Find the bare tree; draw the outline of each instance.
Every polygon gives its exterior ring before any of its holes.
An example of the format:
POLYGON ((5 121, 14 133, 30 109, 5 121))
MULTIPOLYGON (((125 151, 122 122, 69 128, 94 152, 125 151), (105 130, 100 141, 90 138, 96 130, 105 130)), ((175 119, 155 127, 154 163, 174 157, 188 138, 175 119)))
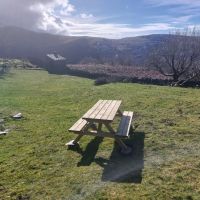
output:
POLYGON ((178 83, 179 81, 183 81, 190 80, 199 76, 200 72, 199 63, 200 65, 200 36, 199 31, 195 29, 188 29, 180 31, 176 31, 167 35, 165 40, 160 43, 151 52, 149 61, 150 65, 156 68, 160 73, 164 75, 172 78, 174 83, 178 83))

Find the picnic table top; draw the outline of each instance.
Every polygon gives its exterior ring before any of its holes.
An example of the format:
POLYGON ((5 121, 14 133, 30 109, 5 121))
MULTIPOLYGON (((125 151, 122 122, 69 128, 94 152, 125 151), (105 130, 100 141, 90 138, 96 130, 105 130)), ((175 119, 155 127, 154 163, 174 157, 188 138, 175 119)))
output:
POLYGON ((117 112, 118 111, 121 104, 121 101, 119 100, 99 100, 95 105, 84 114, 82 118, 86 120, 99 121, 106 121, 110 122, 113 121, 117 112))

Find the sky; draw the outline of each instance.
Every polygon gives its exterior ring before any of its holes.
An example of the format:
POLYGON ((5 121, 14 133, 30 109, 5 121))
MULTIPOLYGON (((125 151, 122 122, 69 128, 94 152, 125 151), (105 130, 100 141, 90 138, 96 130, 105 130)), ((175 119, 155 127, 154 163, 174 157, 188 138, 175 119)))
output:
POLYGON ((168 33, 172 30, 177 29, 183 29, 189 27, 196 27, 200 26, 200 0, 0 0, 0 26, 15 26, 36 31, 43 31, 56 34, 75 36, 86 36, 110 38, 115 39, 143 35, 163 33, 168 33))

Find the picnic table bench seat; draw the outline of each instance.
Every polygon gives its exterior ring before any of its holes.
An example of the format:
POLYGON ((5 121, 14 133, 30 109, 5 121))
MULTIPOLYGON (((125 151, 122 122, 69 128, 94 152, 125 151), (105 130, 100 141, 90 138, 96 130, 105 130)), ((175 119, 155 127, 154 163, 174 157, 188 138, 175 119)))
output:
POLYGON ((129 136, 130 129, 132 121, 133 116, 133 112, 129 111, 124 111, 122 115, 122 117, 117 131, 116 136, 125 137, 123 138, 128 138, 129 136))
POLYGON ((86 126, 88 122, 85 120, 81 118, 69 129, 70 132, 79 133, 83 132, 83 131, 86 126))

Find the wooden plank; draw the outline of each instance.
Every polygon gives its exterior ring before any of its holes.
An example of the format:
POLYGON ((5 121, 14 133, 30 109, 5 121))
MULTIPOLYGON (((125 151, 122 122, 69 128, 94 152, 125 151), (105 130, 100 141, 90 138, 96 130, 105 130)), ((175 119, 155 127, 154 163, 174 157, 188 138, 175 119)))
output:
POLYGON ((112 102, 112 100, 107 100, 105 104, 104 105, 104 106, 96 116, 95 119, 101 119, 104 115, 104 114, 107 110, 112 102))
POLYGON ((130 117, 127 131, 127 133, 128 135, 132 124, 133 114, 133 112, 129 111, 129 117, 130 117))
POLYGON ((99 100, 95 106, 94 106, 85 114, 84 114, 82 118, 91 121, 98 121, 96 122, 103 121, 112 121, 114 118, 118 110, 121 103, 121 101, 113 100, 99 100))
POLYGON ((128 136, 129 134, 130 129, 132 121, 133 114, 134 113, 129 111, 127 118, 127 119, 123 133, 123 135, 124 135, 128 136))
POLYGON ((96 109, 103 101, 104 100, 99 100, 95 105, 84 114, 82 118, 89 118, 89 117, 96 109))
POLYGON ((79 119, 69 130, 70 131, 76 129, 76 127, 83 121, 79 119))
POLYGON ((129 130, 131 122, 131 116, 130 116, 128 111, 126 118, 126 121, 124 125, 124 127, 122 131, 122 135, 126 137, 127 135, 128 137, 129 131, 129 130))
POLYGON ((109 120, 113 120, 121 104, 121 101, 117 101, 114 107, 109 115, 107 119, 109 120))
POLYGON ((73 132, 75 132, 73 131, 79 132, 84 128, 87 123, 87 121, 81 118, 82 119, 80 119, 68 130, 73 132))
POLYGON ((76 127, 77 131, 82 131, 85 126, 86 126, 88 122, 86 120, 82 119, 82 122, 76 127))
POLYGON ((112 110, 115 106, 117 102, 118 101, 113 100, 115 101, 112 101, 108 108, 101 118, 101 120, 107 120, 109 116, 109 114, 110 114, 112 110))
POLYGON ((104 107, 104 106, 107 102, 107 100, 105 100, 100 103, 102 104, 99 104, 99 105, 95 110, 89 117, 91 119, 96 119, 96 117, 101 111, 104 107))
POLYGON ((130 127, 132 122, 133 112, 129 111, 124 111, 123 114, 123 116, 120 122, 117 133, 116 135, 119 136, 124 137, 128 137, 129 131, 130 131, 130 127))
POLYGON ((123 115, 120 122, 117 132, 117 135, 120 134, 120 136, 123 131, 124 127, 126 123, 126 119, 128 118, 124 117, 127 115, 127 111, 125 111, 124 110, 123 115))

